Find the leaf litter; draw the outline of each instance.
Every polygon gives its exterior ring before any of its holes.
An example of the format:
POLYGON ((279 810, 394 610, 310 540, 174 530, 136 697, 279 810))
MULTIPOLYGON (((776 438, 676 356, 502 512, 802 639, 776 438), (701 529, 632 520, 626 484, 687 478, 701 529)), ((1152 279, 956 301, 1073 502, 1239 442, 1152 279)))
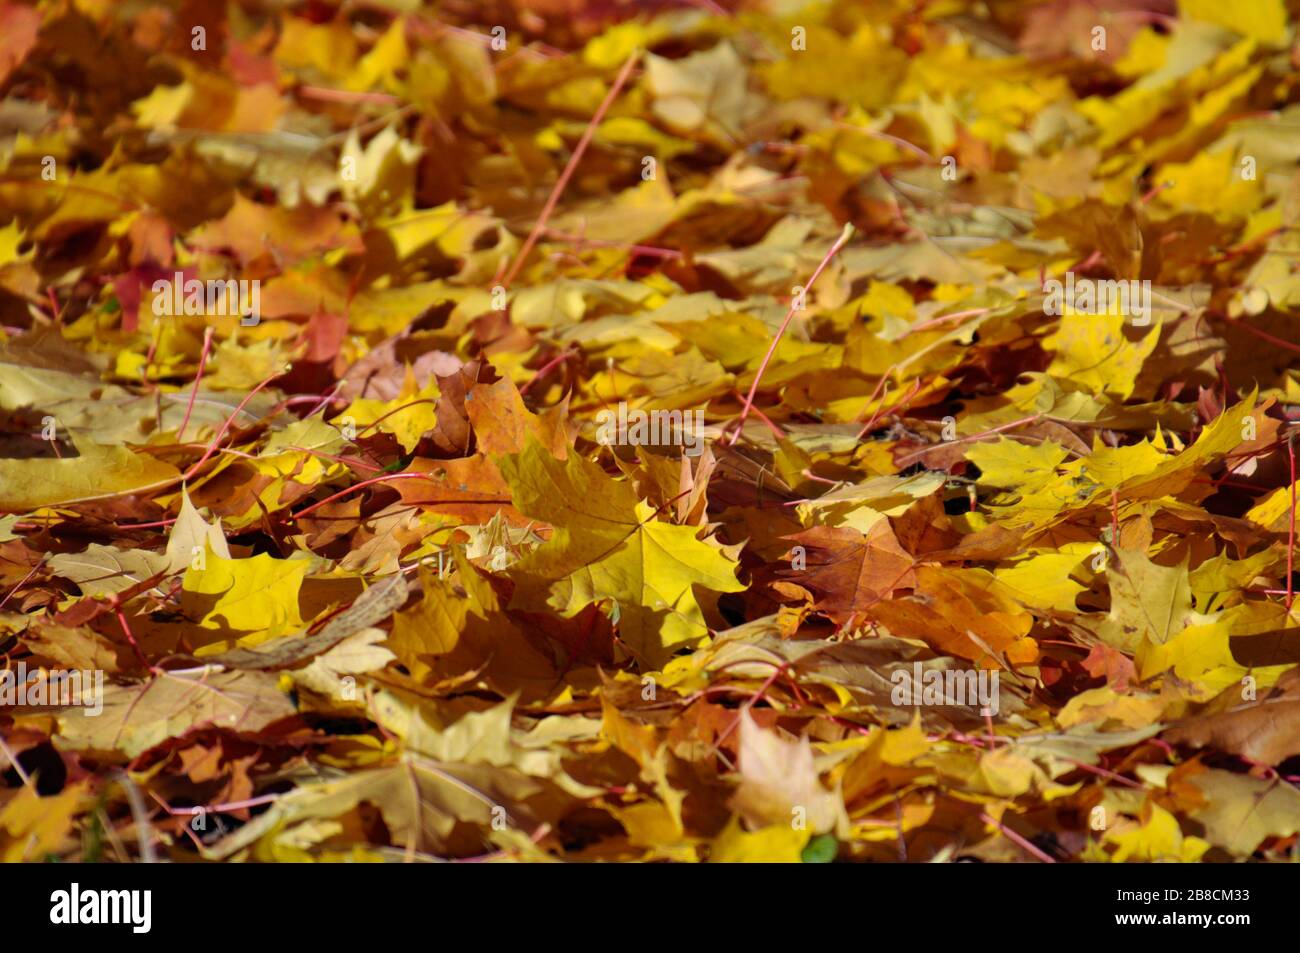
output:
POLYGON ((1300 848, 1300 635, 1295 596, 1296 230, 1300 193, 1295 31, 1283 3, 868 3, 643 5, 506 3, 487 24, 462 5, 31 4, 0 2, 0 509, 0 851, 6 861, 107 860, 894 861, 1112 862, 1294 859, 1300 848))

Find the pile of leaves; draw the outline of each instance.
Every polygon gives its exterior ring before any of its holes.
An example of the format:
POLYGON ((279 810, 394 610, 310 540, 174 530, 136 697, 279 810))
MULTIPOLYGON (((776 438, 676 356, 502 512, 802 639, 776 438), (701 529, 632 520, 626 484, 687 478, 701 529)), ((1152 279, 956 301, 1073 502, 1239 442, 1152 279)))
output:
POLYGON ((0 2, 0 858, 94 860, 1190 861, 1294 858, 1300 851, 1300 629, 1293 603, 1300 232, 1300 47, 1283 1, 1141 0, 592 3, 533 0, 273 3, 0 2), (1150 309, 1051 305, 1054 281, 1147 288, 1150 309), (249 282, 251 308, 172 287, 249 282), (982 678, 991 697, 952 694, 982 678))

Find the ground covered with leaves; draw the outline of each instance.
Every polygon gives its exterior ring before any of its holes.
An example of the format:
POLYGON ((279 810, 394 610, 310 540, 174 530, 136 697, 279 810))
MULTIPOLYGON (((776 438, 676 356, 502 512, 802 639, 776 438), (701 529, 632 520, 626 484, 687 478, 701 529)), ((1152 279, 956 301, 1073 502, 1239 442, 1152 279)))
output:
POLYGON ((1300 626, 1292 610, 1300 236, 1300 102, 1293 28, 1283 0, 753 3, 532 1, 289 3, 0 2, 0 858, 98 860, 1192 861, 1293 858, 1300 852, 1300 626))

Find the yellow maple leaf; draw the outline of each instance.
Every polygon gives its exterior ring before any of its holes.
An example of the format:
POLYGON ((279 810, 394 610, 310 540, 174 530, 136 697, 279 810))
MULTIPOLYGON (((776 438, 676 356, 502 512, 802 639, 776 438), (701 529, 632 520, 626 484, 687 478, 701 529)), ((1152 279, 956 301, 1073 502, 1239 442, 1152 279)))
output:
POLYGON ((310 558, 275 559, 267 553, 243 559, 225 559, 213 553, 209 545, 202 569, 188 568, 183 579, 184 605, 202 612, 199 624, 201 628, 233 634, 233 638, 209 644, 199 650, 200 654, 212 654, 232 648, 236 638, 243 646, 252 645, 299 628, 304 624, 299 611, 298 595, 303 579, 314 563, 310 558))
POLYGON ((1243 174, 1245 169, 1231 151, 1221 150, 1215 153, 1199 153, 1186 163, 1169 163, 1161 167, 1157 175, 1159 181, 1169 185, 1156 196, 1158 205, 1175 210, 1191 209, 1209 214, 1223 221, 1239 221, 1249 216, 1264 201, 1264 194, 1258 181, 1243 174))
POLYGON ((497 461, 519 511, 555 526, 553 539, 517 564, 521 580, 515 601, 543 593, 545 602, 568 617, 589 605, 609 598, 619 605, 618 636, 629 649, 654 666, 661 665, 674 650, 699 641, 708 632, 693 586, 721 592, 739 591, 745 587, 735 578, 735 561, 716 541, 700 539, 698 527, 679 526, 657 520, 655 509, 640 501, 631 483, 612 480, 596 465, 571 452, 566 461, 557 461, 531 435, 524 452, 500 457, 497 461))
POLYGON ((774 824, 753 832, 744 831, 737 817, 733 817, 730 823, 712 843, 709 860, 714 863, 802 863, 802 852, 811 837, 811 831, 796 829, 788 824, 774 824))
POLYGON ((1143 807, 1144 823, 1135 829, 1109 831, 1105 838, 1106 842, 1116 845, 1117 849, 1112 858, 1114 862, 1121 863, 1131 859, 1140 861, 1195 862, 1209 849, 1210 844, 1201 838, 1184 836, 1174 815, 1149 800, 1143 807))
POLYGON ((1055 355, 1048 369, 1049 374, 1074 381, 1096 394, 1112 394, 1122 400, 1132 395, 1136 378, 1147 358, 1155 349, 1160 332, 1158 327, 1152 328, 1139 342, 1129 342, 1124 333, 1125 317, 1116 311, 1107 315, 1067 314, 1062 316, 1059 330, 1044 341, 1044 346, 1054 351, 1055 355))
POLYGON ((0 811, 0 860, 6 863, 44 860, 46 854, 60 849, 71 832, 75 814, 82 808, 86 793, 86 781, 68 785, 60 794, 44 797, 38 796, 34 787, 24 786, 0 811))
POLYGON ((78 446, 79 456, 62 458, 0 459, 0 511, 27 512, 45 506, 98 499, 129 491, 163 487, 179 478, 179 472, 173 467, 150 456, 135 453, 123 446, 103 446, 87 443, 78 446))
POLYGON ((344 433, 359 435, 371 430, 378 430, 393 434, 408 453, 414 450, 422 435, 437 425, 436 403, 439 393, 436 381, 431 380, 422 388, 417 388, 414 377, 409 371, 401 393, 391 401, 386 402, 369 398, 355 398, 336 420, 345 428, 344 433))

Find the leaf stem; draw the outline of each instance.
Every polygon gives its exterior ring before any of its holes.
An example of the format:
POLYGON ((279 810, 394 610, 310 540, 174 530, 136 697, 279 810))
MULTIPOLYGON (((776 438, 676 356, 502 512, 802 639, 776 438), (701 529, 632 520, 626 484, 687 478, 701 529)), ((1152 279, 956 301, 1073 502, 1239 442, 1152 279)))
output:
POLYGON ((195 379, 190 394, 183 419, 177 435, 177 443, 184 442, 184 434, 190 420, 193 408, 209 355, 213 336, 213 330, 210 326, 205 329, 202 349, 195 379))
MULTIPOLYGON (((799 307, 797 299, 792 304, 770 345, 761 363, 752 383, 729 444, 734 446, 743 430, 744 424, 753 407, 753 402, 762 378, 771 360, 780 341, 799 307)), ((854 229, 851 223, 845 225, 840 235, 816 268, 805 287, 805 292, 811 290, 823 271, 834 257, 853 235, 854 229)))
POLYGON ((1294 558, 1296 534, 1296 505, 1297 501, 1296 482, 1296 460, 1294 442, 1295 432, 1288 434, 1287 443, 1290 477, 1290 506, 1288 536, 1286 609, 1289 615, 1291 610, 1294 597, 1293 580, 1294 558))
POLYGON ((509 288, 529 256, 594 135, 595 131, 624 86, 641 54, 638 48, 626 60, 609 91, 588 124, 560 176, 557 180, 538 218, 519 253, 514 260, 501 283, 504 288, 509 288))
POLYGON ((291 518, 297 520, 322 506, 368 486, 397 480, 418 478, 428 480, 430 479, 429 475, 424 473, 397 473, 383 476, 370 478, 348 487, 295 513, 291 514, 291 518))

